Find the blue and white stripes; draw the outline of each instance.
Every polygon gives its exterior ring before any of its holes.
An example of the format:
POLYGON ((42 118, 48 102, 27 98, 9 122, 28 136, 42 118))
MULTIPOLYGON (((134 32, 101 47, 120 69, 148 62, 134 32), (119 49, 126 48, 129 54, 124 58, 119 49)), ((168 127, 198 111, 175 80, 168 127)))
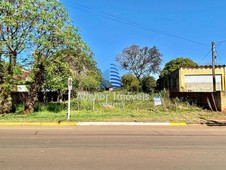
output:
POLYGON ((121 88, 121 78, 120 78, 118 70, 116 65, 114 64, 110 64, 110 79, 111 87, 114 88, 121 88))

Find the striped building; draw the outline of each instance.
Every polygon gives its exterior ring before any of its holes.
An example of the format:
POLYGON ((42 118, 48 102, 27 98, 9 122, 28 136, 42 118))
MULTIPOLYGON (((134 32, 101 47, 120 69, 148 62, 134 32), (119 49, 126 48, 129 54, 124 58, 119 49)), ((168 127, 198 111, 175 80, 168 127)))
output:
POLYGON ((122 87, 121 84, 121 78, 120 78, 118 70, 116 65, 114 64, 110 64, 110 74, 109 72, 110 76, 110 81, 112 89, 113 88, 121 88, 122 87))

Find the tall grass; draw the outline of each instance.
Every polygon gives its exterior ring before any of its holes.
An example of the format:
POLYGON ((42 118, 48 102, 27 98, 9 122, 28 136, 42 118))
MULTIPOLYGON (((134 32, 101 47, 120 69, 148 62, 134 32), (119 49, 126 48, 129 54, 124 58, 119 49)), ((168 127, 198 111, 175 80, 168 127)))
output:
MULTIPOLYGON (((142 122, 151 121, 178 121, 193 122, 201 120, 199 117, 210 117, 215 115, 208 113, 202 114, 201 108, 194 105, 190 105, 189 102, 179 100, 178 98, 171 100, 167 91, 163 91, 157 94, 153 94, 148 96, 148 100, 122 100, 119 98, 114 98, 114 93, 114 92, 101 92, 93 94, 95 95, 107 95, 109 98, 90 100, 75 98, 71 99, 71 121, 144 121, 142 122), (157 95, 161 95, 163 101, 161 106, 155 106, 153 98, 157 95)), ((0 116, 0 121, 60 121, 67 120, 67 115, 68 105, 67 100, 66 102, 56 103, 58 102, 44 103, 37 103, 35 106, 35 112, 28 115, 23 115, 23 110, 24 106, 21 104, 17 106, 17 110, 16 114, 9 114, 0 116)), ((119 91, 115 92, 115 93, 119 94, 130 95, 146 95, 141 93, 129 93, 119 91)))
MULTIPOLYGON (((201 110, 195 105, 191 105, 186 101, 182 101, 178 98, 170 99, 168 91, 162 91, 157 94, 148 95, 143 93, 137 93, 115 92, 102 92, 91 94, 81 97, 73 98, 71 101, 71 110, 78 111, 97 111, 104 112, 113 111, 117 112, 124 111, 129 111, 127 112, 135 111, 140 112, 144 111, 157 112, 188 111, 201 110), (162 106, 155 106, 153 98, 157 95, 161 96, 162 100, 162 106), (125 96, 129 98, 125 99, 125 96)), ((35 112, 46 111, 57 113, 67 109, 68 105, 67 102, 56 103, 55 101, 50 103, 37 103, 35 106, 35 112)))

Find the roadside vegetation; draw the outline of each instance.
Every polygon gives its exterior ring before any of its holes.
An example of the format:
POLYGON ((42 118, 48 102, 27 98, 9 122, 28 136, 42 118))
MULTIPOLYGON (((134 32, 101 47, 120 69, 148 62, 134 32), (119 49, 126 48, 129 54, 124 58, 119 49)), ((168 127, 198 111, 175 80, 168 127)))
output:
POLYGON ((63 100, 63 96, 67 95, 68 91, 67 81, 70 76, 73 81, 71 108, 71 117, 70 121, 132 121, 136 122, 161 121, 166 121, 194 123, 211 118, 215 118, 222 115, 204 110, 187 101, 181 101, 178 99, 170 99, 169 95, 167 91, 162 91, 156 94, 158 83, 153 75, 160 75, 160 77, 168 74, 180 66, 196 66, 197 64, 187 58, 178 58, 167 63, 163 70, 160 69, 163 55, 156 46, 150 47, 144 46, 132 45, 122 50, 120 54, 116 55, 115 59, 118 63, 126 72, 121 78, 122 88, 119 90, 107 91, 111 86, 109 80, 105 80, 94 59, 94 54, 87 44, 83 41, 78 29, 72 22, 64 6, 57 0, 30 0, 16 1, 2 0, 0 3, 0 72, 0 121, 65 121, 67 117, 67 100, 63 100), (24 97, 25 101, 18 103, 14 101, 12 93, 17 91, 17 85, 24 85, 28 90, 24 97), (57 93, 57 100, 46 101, 46 92, 52 92, 57 93), (158 106, 154 105, 154 96, 158 95, 162 97, 162 105, 158 106), (81 92, 92 96, 103 96, 101 97, 84 99, 79 96, 81 92), (43 93, 43 102, 39 102, 39 92, 43 93), (27 77, 21 78, 25 70, 30 75, 27 77), (123 96, 114 98, 114 95, 123 96))
MULTIPOLYGON (((224 118, 224 114, 220 113, 212 112, 208 111, 196 106, 195 104, 189 103, 185 101, 181 101, 177 99, 170 100, 167 91, 163 91, 159 93, 162 97, 162 105, 158 106, 154 106, 154 99, 153 101, 154 94, 148 96, 148 100, 130 100, 126 101, 118 100, 114 100, 114 95, 121 94, 133 96, 137 96, 138 95, 147 97, 145 93, 133 93, 105 92, 94 93, 89 97, 91 98, 96 95, 97 96, 102 96, 102 100, 83 100, 74 98, 71 102, 71 117, 69 121, 83 122, 86 121, 104 121, 147 122, 175 122, 198 123, 205 123, 206 120, 216 119, 220 119, 224 118), (103 96, 108 96, 107 101, 103 96)), ((53 102, 49 103, 36 103, 34 112, 30 114, 23 114, 24 104, 17 104, 17 112, 13 114, 6 114, 0 115, 0 121, 3 122, 11 121, 20 122, 36 122, 40 121, 45 122, 52 122, 67 121, 67 102, 53 102)))

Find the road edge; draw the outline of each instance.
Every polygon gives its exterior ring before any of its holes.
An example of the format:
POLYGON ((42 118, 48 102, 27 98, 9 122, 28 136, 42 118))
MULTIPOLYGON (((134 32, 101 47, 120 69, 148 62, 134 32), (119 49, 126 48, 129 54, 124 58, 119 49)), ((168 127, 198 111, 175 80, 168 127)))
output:
POLYGON ((70 122, 60 121, 58 122, 0 122, 0 126, 187 126, 187 123, 183 122, 70 122))

